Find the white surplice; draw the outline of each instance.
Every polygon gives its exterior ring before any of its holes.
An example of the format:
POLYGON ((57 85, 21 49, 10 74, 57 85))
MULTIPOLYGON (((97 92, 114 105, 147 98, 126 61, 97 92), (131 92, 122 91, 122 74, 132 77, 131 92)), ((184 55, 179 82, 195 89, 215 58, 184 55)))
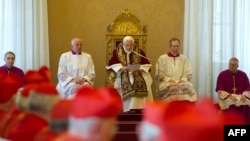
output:
POLYGON ((160 75, 164 75, 164 80, 159 82, 159 86, 158 87, 159 91, 158 94, 161 100, 166 101, 181 100, 196 101, 197 99, 197 94, 193 87, 193 86, 190 81, 192 73, 191 68, 191 66, 188 59, 185 55, 181 54, 177 57, 170 57, 166 54, 164 54, 159 57, 158 62, 156 66, 156 76, 160 75), (172 79, 177 83, 172 84, 168 82, 171 78, 172 79), (178 80, 179 81, 182 80, 186 82, 178 84, 178 80))

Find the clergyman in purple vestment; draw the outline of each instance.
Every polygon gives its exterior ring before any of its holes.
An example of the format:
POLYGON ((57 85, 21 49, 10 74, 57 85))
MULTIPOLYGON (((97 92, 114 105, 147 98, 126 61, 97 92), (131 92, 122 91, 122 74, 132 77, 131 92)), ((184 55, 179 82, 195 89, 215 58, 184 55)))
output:
POLYGON ((241 114, 245 119, 248 124, 250 124, 250 86, 249 79, 246 73, 240 70, 238 70, 238 59, 233 57, 229 61, 229 68, 226 70, 222 71, 219 75, 217 79, 216 90, 219 96, 219 104, 221 108, 224 112, 237 113, 241 114))
POLYGON ((24 74, 23 70, 15 66, 14 65, 15 60, 15 56, 14 52, 9 51, 5 53, 4 58, 5 63, 4 65, 0 67, 0 73, 5 74, 10 74, 15 76, 16 78, 17 79, 18 79, 20 83, 20 87, 22 87, 24 84, 24 74))

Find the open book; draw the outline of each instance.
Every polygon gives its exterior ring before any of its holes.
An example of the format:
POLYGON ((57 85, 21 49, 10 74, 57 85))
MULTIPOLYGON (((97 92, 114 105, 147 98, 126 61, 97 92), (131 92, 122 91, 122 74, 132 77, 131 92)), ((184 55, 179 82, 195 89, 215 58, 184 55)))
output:
POLYGON ((130 64, 127 66, 129 70, 133 71, 140 70, 140 66, 142 65, 139 64, 130 64))

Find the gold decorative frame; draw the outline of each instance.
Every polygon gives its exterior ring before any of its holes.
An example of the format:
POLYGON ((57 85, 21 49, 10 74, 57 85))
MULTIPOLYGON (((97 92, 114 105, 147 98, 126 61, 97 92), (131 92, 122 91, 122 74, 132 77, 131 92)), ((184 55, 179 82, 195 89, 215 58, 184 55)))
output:
MULTIPOLYGON (((115 18, 112 23, 107 26, 106 43, 106 64, 108 64, 108 62, 112 56, 113 51, 118 44, 122 42, 123 37, 129 35, 133 37, 134 38, 137 45, 137 46, 145 52, 146 52, 147 30, 147 29, 146 25, 141 25, 140 20, 127 9, 125 9, 122 13, 115 17, 115 18)), ((106 85, 113 85, 114 83, 115 77, 115 73, 111 71, 106 71, 106 75, 105 82, 106 85)))

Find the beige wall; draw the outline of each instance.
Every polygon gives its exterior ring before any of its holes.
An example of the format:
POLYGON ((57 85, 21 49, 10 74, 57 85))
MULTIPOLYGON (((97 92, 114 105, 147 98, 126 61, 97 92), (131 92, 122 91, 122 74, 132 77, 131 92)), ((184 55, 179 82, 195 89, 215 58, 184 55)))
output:
MULTIPOLYGON (((74 37, 79 37, 83 39, 83 51, 91 54, 94 62, 97 78, 95 84, 97 86, 102 86, 105 84, 106 48, 105 49, 106 41, 106 26, 112 22, 114 18, 118 15, 125 9, 129 9, 131 13, 138 17, 143 25, 147 24, 148 36, 146 46, 146 52, 148 57, 156 60, 162 54, 166 53, 168 49, 168 42, 171 37, 179 37, 182 43, 183 39, 184 11, 184 0, 48 0, 49 41, 50 49, 50 65, 52 73, 52 77, 54 83, 57 83, 57 70, 60 54, 71 49, 70 44, 70 40, 74 37)), ((151 73, 154 77, 155 69, 155 62, 151 62, 153 66, 151 73)), ((155 86, 153 83, 153 90, 155 86)))

